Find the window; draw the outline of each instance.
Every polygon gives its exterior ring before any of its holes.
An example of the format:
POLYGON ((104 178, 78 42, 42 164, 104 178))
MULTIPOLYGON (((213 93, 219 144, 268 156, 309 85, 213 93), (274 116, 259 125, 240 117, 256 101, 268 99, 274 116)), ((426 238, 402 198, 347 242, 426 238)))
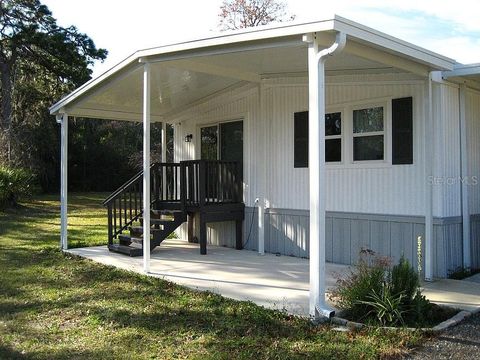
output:
POLYGON ((342 162, 342 131, 341 112, 336 112, 334 113, 329 113, 325 115, 325 134, 326 138, 325 151, 325 162, 342 162))
POLYGON ((243 162, 243 121, 232 121, 199 128, 201 140, 200 147, 200 158, 206 160, 211 160, 236 161, 243 162))
MULTIPOLYGON (((342 112, 336 112, 334 113, 329 113, 325 115, 325 162, 342 162, 342 112)), ((294 113, 294 168, 308 167, 308 111, 294 113)))
POLYGON ((359 109, 353 111, 353 161, 379 160, 383 160, 385 151, 384 146, 385 131, 384 128, 384 107, 374 107, 359 109))

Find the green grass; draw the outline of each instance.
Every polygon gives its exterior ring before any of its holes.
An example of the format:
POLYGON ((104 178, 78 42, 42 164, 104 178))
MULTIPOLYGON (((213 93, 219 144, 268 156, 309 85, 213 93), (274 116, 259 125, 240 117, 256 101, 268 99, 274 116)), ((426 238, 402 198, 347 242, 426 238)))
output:
MULTIPOLYGON (((229 300, 217 295, 192 291, 165 281, 127 272, 61 253, 58 249, 59 235, 59 204, 57 196, 41 196, 15 209, 0 213, 0 358, 53 359, 125 359, 180 358, 203 359, 282 359, 305 358, 336 359, 370 359, 397 356, 422 338, 416 333, 369 330, 347 333, 335 331, 328 325, 318 327, 311 325, 309 321, 259 307, 251 303, 229 300)), ((69 240, 72 245, 79 246, 104 244, 106 240, 106 213, 100 204, 106 194, 74 194, 69 196, 69 240)))

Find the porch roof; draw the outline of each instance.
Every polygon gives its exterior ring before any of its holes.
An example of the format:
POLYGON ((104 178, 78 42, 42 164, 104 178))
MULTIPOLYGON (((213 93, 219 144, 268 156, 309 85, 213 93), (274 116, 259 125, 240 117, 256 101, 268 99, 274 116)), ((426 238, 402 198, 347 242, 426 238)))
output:
POLYGON ((476 63, 472 64, 456 64, 452 70, 444 71, 442 73, 442 77, 443 79, 459 83, 465 83, 473 88, 480 89, 480 63, 476 63))
POLYGON ((99 77, 88 82, 49 108, 52 114, 68 113, 73 116, 138 121, 142 120, 142 83, 143 63, 151 62, 151 115, 152 121, 168 120, 170 114, 217 92, 243 82, 258 83, 269 77, 288 74, 307 75, 307 45, 302 38, 304 34, 316 33, 322 47, 329 47, 335 39, 335 33, 341 31, 347 35, 347 44, 344 51, 333 60, 326 63, 326 74, 378 73, 407 72, 427 77, 429 71, 454 69, 455 61, 451 59, 398 39, 336 15, 329 19, 310 23, 267 26, 222 33, 217 36, 138 51, 99 77))

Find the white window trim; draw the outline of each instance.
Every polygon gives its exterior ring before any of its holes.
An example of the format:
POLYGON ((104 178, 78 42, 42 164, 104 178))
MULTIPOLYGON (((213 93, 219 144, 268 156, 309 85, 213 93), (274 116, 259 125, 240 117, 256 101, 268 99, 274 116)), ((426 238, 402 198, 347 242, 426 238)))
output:
MULTIPOLYGON (((346 130, 345 121, 345 115, 346 111, 344 106, 340 107, 338 105, 335 107, 327 108, 325 114, 332 113, 341 113, 341 135, 335 135, 325 136, 325 140, 332 139, 341 139, 341 162, 326 162, 326 166, 334 168, 337 167, 343 167, 345 164, 345 157, 346 153, 345 148, 345 128, 346 130)), ((293 111, 293 115, 299 112, 308 112, 308 109, 299 109, 293 111)), ((306 167, 296 167, 298 168, 293 167, 294 170, 298 170, 307 169, 310 167, 306 167)), ((295 147, 293 143, 292 148, 295 147)), ((293 134, 293 129, 292 132, 293 134)))
POLYGON ((348 137, 348 150, 349 164, 356 168, 361 167, 386 167, 391 165, 391 103, 392 97, 387 100, 377 101, 370 101, 362 103, 357 103, 353 106, 349 106, 347 112, 349 116, 348 123, 349 128, 348 137), (383 131, 360 133, 353 133, 353 112, 356 110, 360 110, 370 108, 374 108, 377 107, 382 107, 384 112, 384 125, 383 131), (384 135, 384 159, 380 160, 354 160, 354 154, 353 139, 357 137, 374 136, 377 135, 384 135))
MULTIPOLYGON (((325 136, 325 139, 342 138, 342 143, 341 156, 342 162, 326 162, 327 168, 338 170, 345 169, 388 168, 392 166, 392 155, 391 124, 392 110, 391 105, 392 101, 395 97, 391 96, 371 99, 331 105, 326 108, 326 113, 340 112, 342 118, 341 131, 341 135, 337 135, 325 136), (384 134, 384 160, 353 160, 353 141, 354 135, 364 136, 373 135, 379 135, 384 134), (372 107, 383 107, 384 111, 384 130, 381 132, 373 132, 357 134, 353 134, 353 111, 372 107)), ((292 113, 307 111, 306 109, 297 109, 292 113)), ((304 170, 309 168, 294 168, 294 170, 304 170)))
POLYGON ((335 113, 340 113, 341 115, 341 134, 339 135, 325 135, 325 140, 334 139, 341 139, 341 161, 337 162, 325 162, 328 168, 329 167, 339 167, 344 165, 345 161, 345 116, 344 118, 345 113, 344 108, 334 107, 330 108, 327 108, 325 112, 326 114, 335 113))

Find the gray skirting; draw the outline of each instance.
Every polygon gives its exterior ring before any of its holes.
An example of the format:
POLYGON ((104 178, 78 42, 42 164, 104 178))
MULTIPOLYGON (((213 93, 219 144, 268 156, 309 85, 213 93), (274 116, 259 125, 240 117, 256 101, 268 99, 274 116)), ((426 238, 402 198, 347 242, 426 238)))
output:
MULTIPOLYGON (((397 261, 402 254, 417 268, 417 254, 419 236, 424 240, 425 224, 423 217, 335 212, 327 212, 326 225, 326 259, 330 262, 345 264, 355 264, 358 260, 361 249, 370 249, 381 255, 391 257, 393 261, 397 261)), ((265 251, 289 256, 308 257, 309 251, 309 212, 305 210, 283 209, 267 209, 265 213, 265 251)), ((434 218, 434 244, 433 248, 434 264, 434 276, 444 278, 451 271, 462 265, 462 217, 434 218)), ((245 211, 244 234, 245 249, 257 250, 258 226, 258 220, 257 209, 253 215, 253 208, 247 207, 245 211)), ((210 232, 211 238, 210 242, 217 245, 234 246, 234 224, 211 224, 215 229, 210 232)), ((478 265, 480 257, 480 216, 472 216, 472 255, 478 265)), ((420 254, 424 255, 424 241, 422 241, 420 254)))

